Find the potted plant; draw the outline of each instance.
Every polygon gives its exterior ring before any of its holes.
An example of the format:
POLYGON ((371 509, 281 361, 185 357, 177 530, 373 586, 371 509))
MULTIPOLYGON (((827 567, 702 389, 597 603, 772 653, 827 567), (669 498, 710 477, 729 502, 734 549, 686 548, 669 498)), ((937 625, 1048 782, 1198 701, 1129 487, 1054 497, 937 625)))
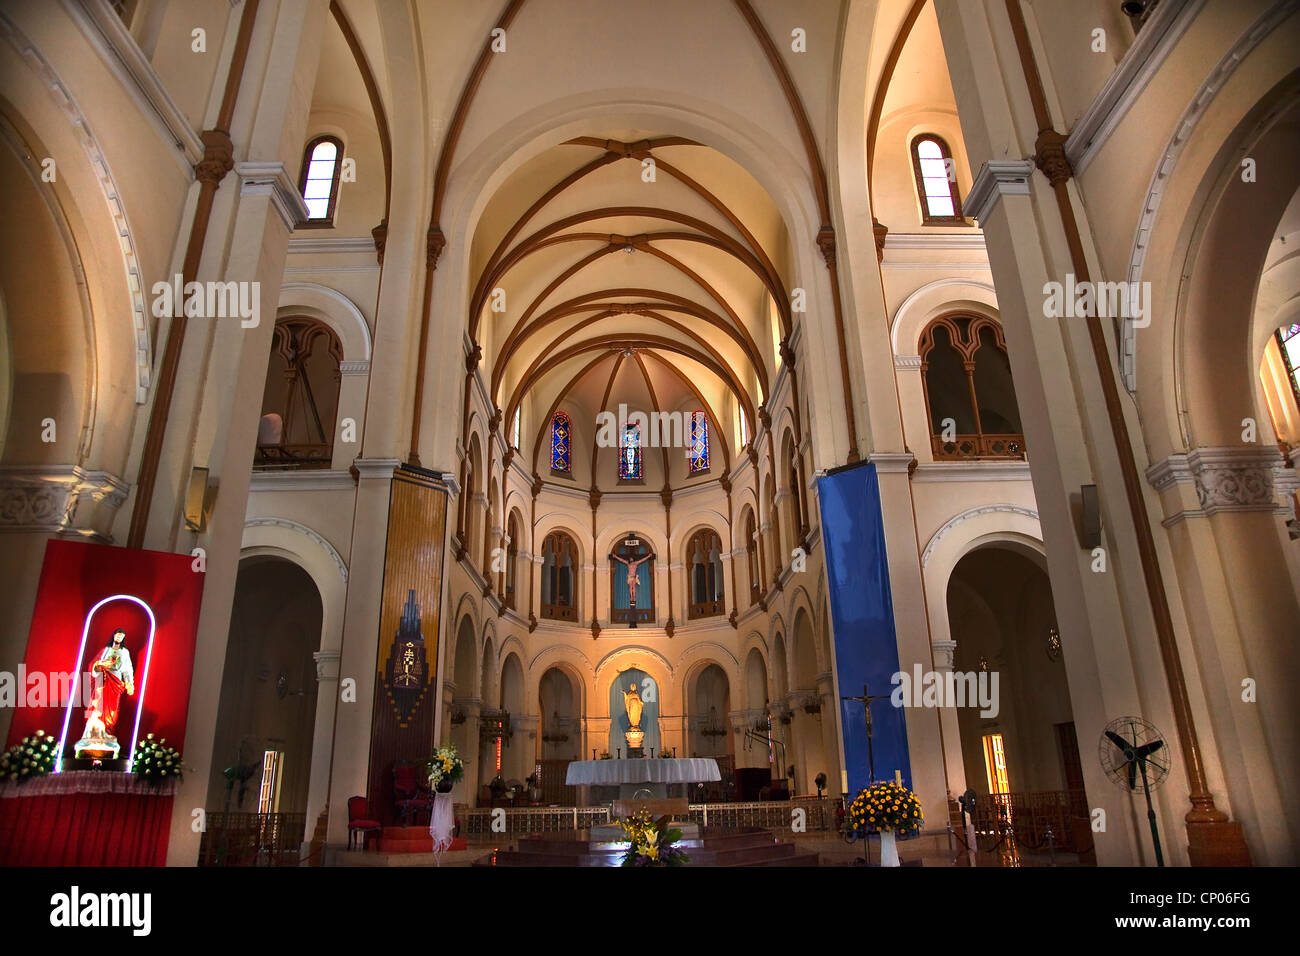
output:
POLYGON ((439 793, 449 793, 455 783, 464 777, 464 763, 456 748, 453 745, 437 749, 426 764, 429 784, 439 793))
POLYGON ((881 834, 881 866, 900 866, 896 844, 896 834, 912 832, 919 829, 923 821, 922 808, 914 794, 906 788, 891 782, 882 782, 860 791, 850 807, 847 826, 854 832, 861 832, 864 837, 873 830, 881 834))

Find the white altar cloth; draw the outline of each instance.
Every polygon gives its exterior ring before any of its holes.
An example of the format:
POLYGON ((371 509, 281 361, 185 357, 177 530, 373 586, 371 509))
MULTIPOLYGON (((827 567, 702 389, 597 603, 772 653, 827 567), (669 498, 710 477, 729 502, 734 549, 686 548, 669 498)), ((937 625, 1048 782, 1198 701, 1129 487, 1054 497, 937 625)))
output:
POLYGON ((691 783, 720 780, 721 776, 716 760, 712 758, 645 758, 574 761, 568 764, 566 785, 613 785, 635 783, 691 783))

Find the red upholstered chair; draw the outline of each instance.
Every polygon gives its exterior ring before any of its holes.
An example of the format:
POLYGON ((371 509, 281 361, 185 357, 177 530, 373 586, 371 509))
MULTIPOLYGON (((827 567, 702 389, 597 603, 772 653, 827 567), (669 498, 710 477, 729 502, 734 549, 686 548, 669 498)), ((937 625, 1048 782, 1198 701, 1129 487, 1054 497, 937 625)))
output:
POLYGON ((393 778, 394 806, 403 826, 411 825, 413 818, 421 812, 429 810, 431 799, 427 787, 422 785, 426 780, 418 766, 408 761, 399 761, 394 765, 393 778))
POLYGON ((348 799, 348 809, 349 821, 348 826, 349 840, 348 849, 352 850, 358 831, 362 834, 362 847, 365 848, 366 834, 370 832, 378 832, 382 830, 382 826, 379 821, 369 818, 368 802, 364 796, 354 796, 348 799))

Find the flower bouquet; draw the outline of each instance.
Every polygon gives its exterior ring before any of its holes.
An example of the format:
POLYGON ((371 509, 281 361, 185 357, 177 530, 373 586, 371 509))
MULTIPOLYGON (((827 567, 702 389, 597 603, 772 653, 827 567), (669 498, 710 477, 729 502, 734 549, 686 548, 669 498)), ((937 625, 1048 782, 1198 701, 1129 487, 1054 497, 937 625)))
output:
POLYGON ((881 833, 881 866, 899 866, 895 839, 895 834, 905 834, 919 830, 924 818, 921 806, 915 795, 904 787, 892 782, 882 782, 860 791, 850 807, 846 825, 851 833, 865 836, 873 830, 881 833))
POLYGON ((689 857, 674 844, 683 837, 681 829, 668 829, 669 819, 666 815, 656 819, 645 809, 619 821, 619 825, 627 835, 630 845, 623 858, 621 866, 682 866, 689 862, 689 857))
POLYGON ((438 748, 426 764, 429 784, 439 792, 450 792, 454 783, 462 779, 464 775, 464 763, 456 748, 452 746, 438 748))
POLYGON ((167 746, 165 738, 155 741, 155 735, 151 733, 137 744, 131 770, 137 777, 146 782, 154 784, 160 784, 168 780, 181 778, 184 767, 179 752, 174 748, 167 746))
POLYGON ((53 769, 56 746, 56 740, 42 730, 38 730, 32 734, 0 755, 0 781, 23 783, 32 778, 45 775, 53 769))

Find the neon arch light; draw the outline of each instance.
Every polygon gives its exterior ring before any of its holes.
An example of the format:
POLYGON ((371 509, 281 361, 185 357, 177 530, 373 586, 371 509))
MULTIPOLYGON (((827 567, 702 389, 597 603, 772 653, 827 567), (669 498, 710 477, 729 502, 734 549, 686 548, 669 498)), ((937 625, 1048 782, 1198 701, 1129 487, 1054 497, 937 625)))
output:
POLYGON ((78 689, 83 692, 71 696, 67 707, 58 746, 55 753, 54 773, 60 773, 69 724, 73 708, 79 698, 85 698, 82 686, 82 667, 90 623, 101 607, 112 602, 123 600, 131 601, 142 607, 149 618, 150 626, 144 657, 145 667, 139 687, 135 719, 125 773, 131 773, 140 721, 142 715, 149 668, 152 662, 152 644, 156 631, 156 618, 150 606, 140 598, 125 594, 117 594, 103 599, 94 605, 87 614, 83 626, 83 632, 74 673, 77 677, 78 689))

